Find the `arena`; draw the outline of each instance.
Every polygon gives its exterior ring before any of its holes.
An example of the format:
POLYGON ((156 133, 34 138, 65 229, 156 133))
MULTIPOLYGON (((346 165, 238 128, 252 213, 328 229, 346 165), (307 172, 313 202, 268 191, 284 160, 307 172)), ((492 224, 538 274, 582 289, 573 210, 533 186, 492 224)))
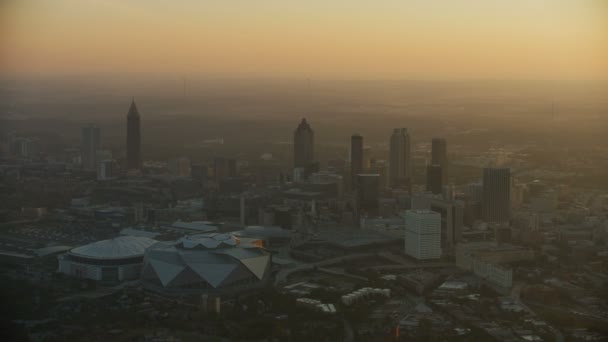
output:
POLYGON ((90 279, 98 281, 105 281, 114 282, 138 279, 140 275, 143 261, 144 252, 146 248, 156 243, 158 241, 145 237, 123 236, 100 241, 72 249, 67 253, 59 256, 59 268, 58 272, 81 278, 90 279))
POLYGON ((146 250, 144 265, 142 273, 142 284, 151 289, 166 293, 180 294, 197 293, 241 292, 261 287, 269 279, 271 260, 271 254, 262 247, 261 240, 240 238, 227 234, 209 233, 211 234, 197 234, 184 237, 175 242, 158 242, 146 250))

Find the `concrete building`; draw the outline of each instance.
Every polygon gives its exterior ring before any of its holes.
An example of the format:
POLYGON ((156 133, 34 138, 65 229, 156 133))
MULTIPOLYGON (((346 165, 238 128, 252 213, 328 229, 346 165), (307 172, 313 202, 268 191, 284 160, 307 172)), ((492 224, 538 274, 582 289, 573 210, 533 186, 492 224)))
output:
POLYGON ((214 175, 215 181, 219 184, 220 182, 237 176, 237 171, 236 160, 229 158, 220 157, 216 157, 213 162, 214 170, 214 175))
POLYGON ((207 183, 208 178, 209 174, 207 165, 202 164, 198 163, 192 163, 190 166, 190 174, 193 180, 200 182, 202 183, 200 184, 206 185, 207 183))
POLYGON ((181 157, 179 158, 173 159, 168 162, 168 168, 171 175, 179 177, 191 177, 191 164, 189 159, 185 157, 181 157))
POLYGON ((488 281, 493 284, 504 288, 508 288, 512 287, 513 283, 513 272, 511 268, 498 264, 489 262, 479 259, 475 258, 473 261, 473 273, 479 277, 488 281))
POLYGON ((364 169, 363 150, 363 138, 360 134, 355 134, 351 136, 350 156, 351 168, 351 172, 352 188, 355 189, 357 185, 357 175, 363 173, 364 169))
POLYGON ((364 217, 360 218, 359 226, 362 229, 374 230, 385 235, 397 238, 402 238, 405 233, 405 221, 403 217, 396 216, 398 217, 384 218, 366 218, 364 217))
POLYGON ((344 183, 343 178, 341 175, 324 171, 311 174, 309 178, 310 190, 327 191, 335 195, 333 197, 342 198, 344 194, 344 183))
POLYGON ((370 173, 380 174, 379 184, 381 189, 386 189, 389 185, 389 164, 387 160, 382 160, 374 159, 370 161, 370 173))
POLYGON ((81 160, 83 169, 89 171, 95 171, 97 164, 97 153, 101 148, 101 133, 100 128, 93 125, 82 128, 81 149, 81 160))
POLYGON ((97 169, 96 176, 97 180, 108 180, 116 177, 117 169, 116 161, 112 159, 104 159, 99 161, 97 164, 97 169))
POLYGON ((438 213, 428 210, 408 210, 405 215, 405 254, 420 260, 435 259, 440 258, 442 254, 441 243, 441 217, 438 213))

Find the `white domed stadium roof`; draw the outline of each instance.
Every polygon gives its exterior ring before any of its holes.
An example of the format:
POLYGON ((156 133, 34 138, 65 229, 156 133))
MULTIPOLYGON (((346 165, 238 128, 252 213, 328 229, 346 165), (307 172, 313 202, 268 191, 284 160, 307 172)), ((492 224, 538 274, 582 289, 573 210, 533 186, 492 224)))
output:
POLYGON ((142 256, 144 253, 146 248, 156 243, 158 241, 145 237, 121 236, 112 239, 100 241, 72 249, 69 253, 75 256, 93 259, 118 259, 142 256))

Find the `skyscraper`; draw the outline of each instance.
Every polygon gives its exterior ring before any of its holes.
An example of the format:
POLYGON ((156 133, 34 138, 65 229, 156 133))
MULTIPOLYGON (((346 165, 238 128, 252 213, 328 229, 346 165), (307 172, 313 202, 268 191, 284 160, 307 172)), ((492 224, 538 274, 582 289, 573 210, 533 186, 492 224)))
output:
POLYGON ((379 190, 379 185, 380 175, 376 174, 359 174, 356 176, 357 184, 356 186, 357 190, 357 206, 359 210, 359 213, 365 213, 371 215, 376 215, 378 210, 379 190))
POLYGON ((407 210, 405 216, 405 254, 420 260, 429 259, 435 259, 440 258, 442 254, 441 243, 441 214, 428 210, 407 210))
POLYGON ((140 116, 134 100, 133 99, 127 115, 127 170, 141 170, 141 139, 140 116))
POLYGON ((363 137, 358 134, 354 134, 351 138, 351 149, 350 153, 351 165, 351 178, 353 189, 356 188, 357 175, 363 173, 363 137))
POLYGON ((82 166, 84 170, 91 171, 95 171, 97 166, 97 153, 101 148, 101 136, 100 129, 93 125, 82 128, 82 141, 81 154, 82 166))
POLYGON ((191 177, 191 163, 189 159, 185 157, 179 157, 181 158, 172 159, 168 161, 168 168, 171 175, 179 177, 191 177))
POLYGON ((426 190, 431 192, 434 194, 441 194, 442 192, 443 181, 442 180, 442 167, 439 165, 427 165, 427 177, 426 190))
POLYGON ((454 251, 455 245, 461 241, 464 215, 464 205, 462 202, 436 199, 431 199, 430 210, 439 213, 441 217, 441 243, 442 253, 448 254, 454 251))
POLYGON ((299 168, 309 168, 313 164, 314 152, 314 132, 310 126, 307 122, 305 118, 303 118, 294 133, 294 167, 299 168))
POLYGON ((411 155, 410 136, 406 128, 395 128, 390 139, 390 152, 389 150, 390 165, 389 174, 391 186, 409 185, 412 174, 411 155))
POLYGON ((231 178, 235 178, 237 175, 237 168, 235 159, 220 157, 215 157, 213 163, 214 171, 214 175, 216 182, 220 182, 231 178))
POLYGON ((511 180, 510 168, 484 168, 483 173, 483 217, 485 221, 492 222, 507 222, 510 218, 510 202, 511 180))
POLYGON ((441 176, 442 184, 447 186, 448 182, 448 168, 447 145, 446 140, 442 138, 432 138, 432 156, 431 165, 437 165, 441 166, 441 172, 442 172, 441 176))

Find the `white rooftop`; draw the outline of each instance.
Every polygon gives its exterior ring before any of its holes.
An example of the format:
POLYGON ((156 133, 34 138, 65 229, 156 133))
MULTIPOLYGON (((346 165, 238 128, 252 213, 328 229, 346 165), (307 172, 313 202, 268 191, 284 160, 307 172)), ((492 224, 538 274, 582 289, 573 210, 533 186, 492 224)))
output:
POLYGON ((122 236, 111 239, 99 241, 72 249, 70 252, 71 255, 87 258, 98 259, 118 259, 131 257, 142 256, 146 248, 156 243, 158 241, 145 237, 122 236))

